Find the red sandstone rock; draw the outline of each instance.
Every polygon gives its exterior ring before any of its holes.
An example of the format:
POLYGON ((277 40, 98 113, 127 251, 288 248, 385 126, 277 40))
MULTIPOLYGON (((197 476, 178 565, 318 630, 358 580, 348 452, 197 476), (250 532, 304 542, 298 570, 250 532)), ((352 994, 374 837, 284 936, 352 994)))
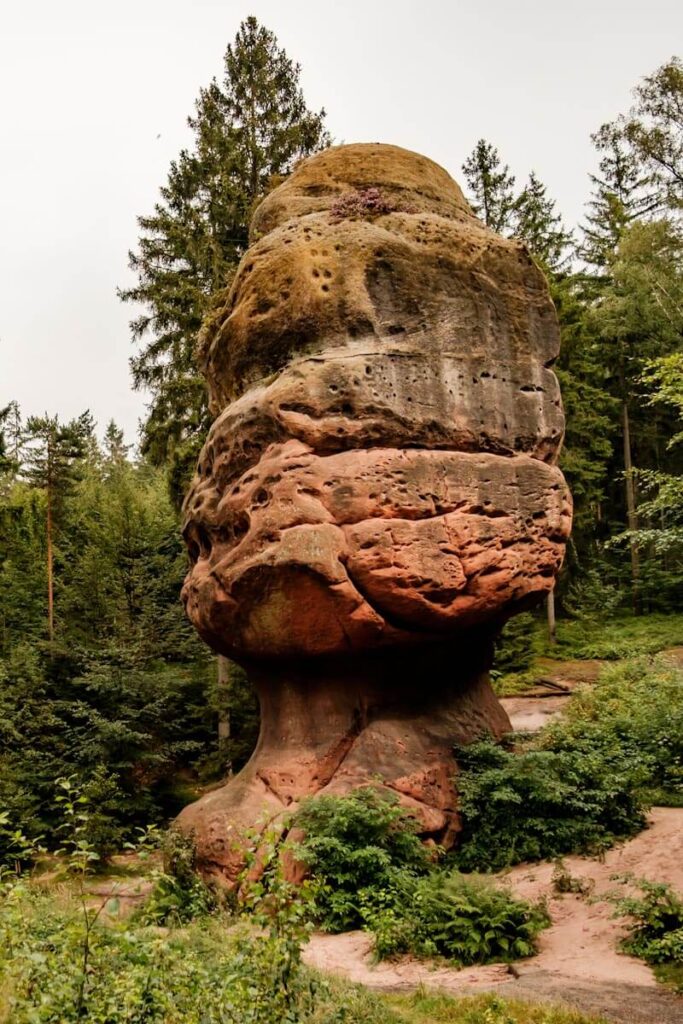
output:
POLYGON ((201 636, 216 650, 246 665, 261 700, 262 728, 257 750, 240 777, 183 811, 180 823, 195 830, 204 870, 234 878, 243 830, 281 816, 304 796, 318 791, 343 792, 378 777, 416 811, 424 835, 451 844, 458 828, 453 741, 466 742, 485 729, 499 736, 509 725, 486 679, 492 637, 507 617, 539 600, 554 585, 571 525, 571 501, 556 462, 564 428, 559 391, 551 366, 558 353, 558 325, 545 280, 520 243, 499 238, 475 219, 454 182, 433 162, 393 146, 340 146, 308 160, 258 207, 252 226, 255 240, 203 335, 201 345, 215 419, 186 502, 185 536, 192 564, 183 591, 187 612, 201 636))

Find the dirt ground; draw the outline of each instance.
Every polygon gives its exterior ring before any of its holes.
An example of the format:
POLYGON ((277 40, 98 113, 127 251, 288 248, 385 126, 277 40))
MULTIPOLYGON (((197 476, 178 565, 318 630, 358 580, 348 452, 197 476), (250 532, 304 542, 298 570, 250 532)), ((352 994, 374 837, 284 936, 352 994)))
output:
MULTIPOLYGON (((532 900, 546 897, 552 924, 540 936, 538 955, 515 965, 513 974, 505 964, 459 970, 405 957, 393 962, 373 964, 371 938, 363 931, 334 936, 316 933, 304 951, 305 962, 323 971, 336 974, 376 990, 409 992, 421 985, 456 995, 494 990, 513 998, 562 1003, 587 1013, 600 1014, 616 1024, 683 1024, 683 999, 668 992, 658 984, 651 969, 641 961, 617 952, 625 921, 614 917, 614 907, 605 897, 611 893, 625 893, 627 885, 611 877, 629 875, 669 883, 683 890, 683 809, 652 808, 649 828, 633 839, 607 852, 602 860, 571 856, 564 859, 571 876, 584 878, 592 888, 589 897, 570 894, 555 895, 551 882, 554 864, 519 865, 502 876, 519 896, 532 900)), ((595 681, 604 662, 548 662, 546 676, 556 687, 534 686, 526 695, 502 699, 515 731, 534 732, 562 713, 575 686, 595 681)), ((683 664, 683 647, 666 653, 683 664)))
POLYGON ((613 905, 604 898, 609 893, 625 891, 625 885, 611 876, 628 874, 668 883, 683 889, 683 809, 653 808, 649 828, 631 840, 607 852, 602 860, 571 856, 564 861, 572 876, 593 881, 592 893, 587 897, 570 894, 554 895, 551 883, 553 863, 516 866, 503 876, 517 894, 528 899, 547 898, 552 925, 541 934, 538 955, 515 965, 515 975, 503 964, 458 970, 404 957, 395 962, 372 964, 371 938, 363 932, 313 936, 303 955, 311 966, 382 991, 410 991, 421 985, 458 995, 496 989, 511 997, 566 1003, 585 1012, 598 1013, 619 1024, 683 1024, 683 1000, 661 989, 648 965, 617 952, 625 922, 613 917, 613 905))
POLYGON ((382 991, 410 991, 421 985, 460 995, 498 988, 511 997, 561 1002, 588 1013, 603 1014, 608 1020, 628 1024, 683 1024, 683 999, 660 988, 646 964, 616 951, 626 923, 613 917, 613 905, 603 898, 609 893, 626 891, 626 885, 611 878, 627 874, 683 888, 683 809, 658 807, 651 810, 649 827, 634 839, 607 852, 602 861, 584 857, 567 857, 563 860, 573 877, 592 881, 591 896, 555 895, 551 883, 553 863, 519 864, 503 876, 517 895, 533 900, 546 896, 552 921, 551 927, 541 934, 539 954, 516 965, 514 975, 503 965, 458 970, 421 962, 407 955, 392 963, 372 964, 372 940, 365 932, 351 932, 344 935, 314 935, 304 952, 306 964, 382 991))

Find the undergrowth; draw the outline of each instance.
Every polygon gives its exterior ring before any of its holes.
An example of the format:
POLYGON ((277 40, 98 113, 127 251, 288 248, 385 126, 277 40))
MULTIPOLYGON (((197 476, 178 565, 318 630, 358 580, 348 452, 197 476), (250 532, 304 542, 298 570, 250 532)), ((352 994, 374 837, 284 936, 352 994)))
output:
POLYGON ((642 894, 617 900, 617 913, 630 915, 632 923, 628 934, 622 942, 622 948, 624 952, 642 959, 653 967, 658 977, 677 991, 683 991, 683 898, 668 885, 640 879, 637 884, 642 894))
POLYGON ((497 643, 492 674, 496 691, 500 696, 513 696, 528 689, 548 671, 547 665, 538 659, 547 658, 559 661, 580 660, 599 660, 614 661, 654 655, 668 648, 683 645, 683 614, 651 614, 644 616, 623 615, 614 617, 598 614, 588 617, 558 619, 555 643, 549 640, 546 623, 529 613, 511 619, 505 626, 497 643))
POLYGON ((507 889, 492 884, 490 880, 464 876, 456 871, 444 871, 433 862, 437 852, 424 846, 416 834, 416 823, 399 804, 395 796, 377 787, 367 787, 344 797, 326 796, 307 800, 293 821, 305 834, 295 847, 296 857, 308 867, 312 879, 315 921, 326 930, 335 932, 360 927, 373 933, 375 953, 379 959, 406 952, 422 956, 442 956, 459 965, 505 961, 532 955, 537 934, 548 923, 544 908, 515 898, 507 889))
POLYGON ((571 1009, 504 999, 496 995, 486 994, 456 999, 440 994, 420 990, 411 996, 390 996, 385 1000, 398 1014, 403 1024, 608 1024, 604 1018, 587 1017, 577 1011, 571 1009))
POLYGON ((496 871, 517 862, 579 852, 598 853, 619 839, 629 837, 645 826, 645 809, 655 796, 660 803, 680 803, 683 799, 683 673, 663 658, 652 660, 643 658, 605 668, 597 684, 577 691, 564 715, 535 737, 512 748, 484 740, 456 751, 461 770, 459 781, 463 830, 455 861, 463 870, 496 871))

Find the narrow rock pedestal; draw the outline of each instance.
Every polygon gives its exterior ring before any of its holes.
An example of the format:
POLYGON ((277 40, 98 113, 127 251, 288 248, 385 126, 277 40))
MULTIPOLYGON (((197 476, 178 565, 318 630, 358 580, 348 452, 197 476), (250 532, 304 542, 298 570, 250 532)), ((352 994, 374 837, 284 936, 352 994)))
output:
POLYGON ((485 734, 498 738, 511 729, 509 719, 492 691, 488 677, 491 640, 477 631, 463 635, 461 643, 371 654, 361 658, 312 659, 295 663, 248 666, 249 674, 258 692, 261 709, 261 729, 257 747, 249 763, 238 776, 183 810, 177 823, 195 836, 201 871, 223 884, 233 884, 243 864, 243 850, 250 830, 280 829, 301 799, 314 794, 345 794, 363 785, 378 784, 396 794, 403 806, 415 815, 421 836, 449 848, 458 832, 457 791, 458 768, 453 752, 454 744, 465 744, 485 734))

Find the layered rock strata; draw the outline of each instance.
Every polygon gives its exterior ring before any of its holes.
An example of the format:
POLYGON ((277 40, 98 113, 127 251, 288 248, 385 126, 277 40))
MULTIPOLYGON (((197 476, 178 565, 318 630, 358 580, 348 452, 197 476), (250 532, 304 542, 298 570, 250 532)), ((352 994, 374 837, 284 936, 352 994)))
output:
POLYGON ((416 811, 424 835, 449 845, 458 829, 453 742, 466 742, 485 730, 500 736, 509 725, 487 682, 492 638, 508 616, 539 601, 553 585, 570 531, 572 503, 556 462, 564 428, 559 389, 552 367, 559 345, 557 320, 544 278, 520 243, 498 237, 477 220, 447 172, 423 157, 391 146, 357 145, 334 148, 307 160, 260 204, 252 225, 254 241, 201 340, 214 420, 186 501, 184 534, 192 563, 182 592, 188 615, 202 637, 216 650, 245 665, 259 693, 263 725, 256 753, 242 775, 183 811, 180 822, 195 832, 204 869, 232 879, 239 863, 243 830, 276 818, 311 792, 341 792, 378 778, 416 811))

